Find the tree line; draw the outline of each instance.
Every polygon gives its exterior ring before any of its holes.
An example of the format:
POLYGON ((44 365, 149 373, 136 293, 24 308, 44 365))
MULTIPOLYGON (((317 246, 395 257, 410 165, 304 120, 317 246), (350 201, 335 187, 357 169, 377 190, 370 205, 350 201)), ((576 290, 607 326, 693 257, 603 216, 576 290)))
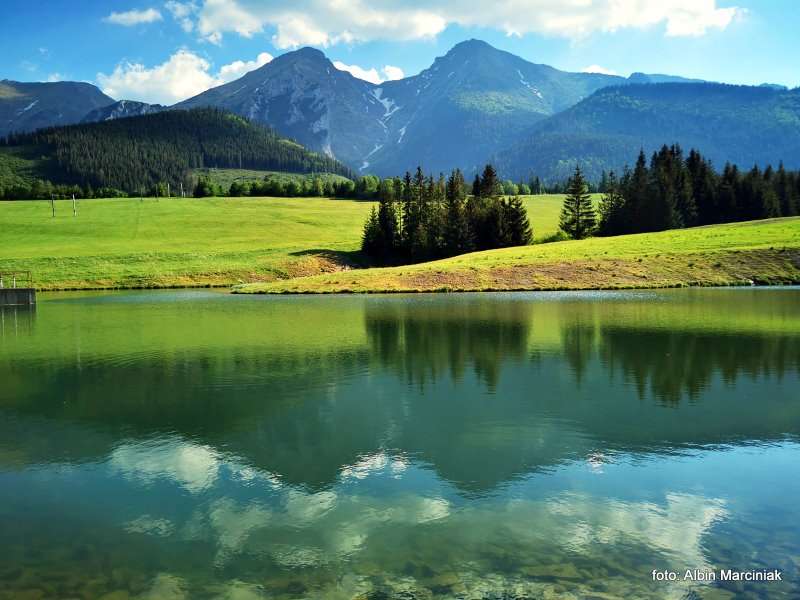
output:
POLYGON ((607 236, 785 216, 800 215, 800 172, 787 171, 781 163, 776 170, 769 165, 763 169, 756 166, 745 172, 728 162, 719 174, 711 162, 693 148, 685 158, 679 145, 665 146, 652 154, 649 163, 642 150, 633 169, 626 167, 619 178, 614 172, 603 173, 599 186, 603 194, 596 212, 589 195, 587 182, 579 166, 569 181, 561 217, 561 230, 570 237, 578 239, 594 234, 607 236))
POLYGON ((329 172, 352 178, 352 171, 334 159, 308 150, 293 141, 281 137, 272 130, 230 113, 216 109, 204 108, 185 111, 177 110, 103 122, 42 129, 31 133, 13 134, 0 140, 0 146, 28 148, 42 165, 42 185, 77 185, 84 189, 110 188, 136 195, 151 191, 159 184, 170 185, 175 190, 182 184, 188 189, 192 171, 206 167, 255 169, 298 173, 329 172))
POLYGON ((362 249, 368 255, 383 262, 393 264, 430 260, 478 250, 530 244, 532 233, 526 209, 519 196, 503 197, 503 187, 492 165, 487 165, 481 175, 476 175, 469 194, 463 175, 459 169, 454 170, 446 180, 442 173, 437 179, 425 175, 419 166, 413 176, 408 172, 401 178, 384 179, 378 183, 378 206, 373 208, 364 226, 362 249))

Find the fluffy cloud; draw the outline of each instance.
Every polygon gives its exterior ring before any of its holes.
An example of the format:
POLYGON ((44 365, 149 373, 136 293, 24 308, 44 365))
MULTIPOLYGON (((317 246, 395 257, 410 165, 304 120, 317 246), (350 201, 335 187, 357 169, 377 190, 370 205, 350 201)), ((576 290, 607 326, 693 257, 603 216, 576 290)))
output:
POLYGON ((599 65, 593 64, 582 69, 582 72, 587 73, 595 73, 609 75, 619 75, 616 71, 603 67, 599 65))
POLYGON ((118 99, 131 99, 155 103, 172 104, 200 93, 208 89, 233 80, 273 59, 269 53, 261 53, 254 61, 238 61, 222 66, 216 74, 212 73, 210 62, 202 57, 182 48, 161 64, 148 69, 144 64, 127 62, 118 64, 111 74, 98 73, 97 82, 106 94, 118 99))
POLYGON ((188 33, 194 29, 194 24, 193 17, 199 8, 194 1, 184 2, 179 2, 174 0, 170 0, 165 3, 165 8, 171 13, 173 17, 179 24, 184 31, 188 33))
POLYGON ((377 72, 379 71, 375 68, 366 69, 357 65, 348 65, 340 61, 334 61, 333 64, 339 70, 351 73, 354 77, 377 84, 387 80, 403 79, 404 73, 402 69, 398 67, 390 65, 384 66, 381 70, 382 75, 377 72))
POLYGON ((127 26, 132 26, 160 21, 163 17, 159 11, 152 8, 144 10, 132 10, 125 12, 113 12, 108 16, 103 19, 107 22, 118 25, 127 26))
POLYGON ((255 60, 251 61, 244 61, 238 60, 226 65, 222 66, 218 75, 218 79, 224 82, 228 82, 237 79, 245 74, 262 66, 272 61, 273 57, 271 54, 264 52, 259 54, 255 60))
POLYGON ((723 30, 744 10, 736 7, 719 8, 715 0, 567 0, 555 3, 550 0, 507 0, 501 3, 476 3, 472 0, 431 0, 425 3, 402 0, 385 0, 377 5, 366 0, 276 0, 266 3, 259 0, 205 0, 199 10, 197 27, 204 38, 219 43, 225 33, 236 33, 247 38, 274 28, 273 43, 280 48, 292 48, 303 45, 327 46, 341 42, 351 43, 382 39, 400 40, 434 38, 450 24, 491 28, 519 36, 531 33, 578 38, 597 32, 613 32, 621 29, 663 26, 667 36, 700 36, 713 29, 723 30))

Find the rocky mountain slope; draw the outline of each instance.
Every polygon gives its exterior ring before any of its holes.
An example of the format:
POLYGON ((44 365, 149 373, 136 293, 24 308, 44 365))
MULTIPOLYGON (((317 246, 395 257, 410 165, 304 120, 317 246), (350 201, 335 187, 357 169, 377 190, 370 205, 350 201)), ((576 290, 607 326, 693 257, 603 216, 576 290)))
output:
POLYGON ((91 111, 114 103, 113 99, 104 94, 96 87, 90 84, 77 82, 31 83, 2 80, 0 84, 0 137, 12 132, 22 132, 44 127, 77 123, 91 111))
POLYGON ((95 109, 86 114, 81 121, 83 123, 96 122, 145 115, 163 111, 169 107, 158 104, 151 104, 129 100, 121 100, 112 104, 95 109))

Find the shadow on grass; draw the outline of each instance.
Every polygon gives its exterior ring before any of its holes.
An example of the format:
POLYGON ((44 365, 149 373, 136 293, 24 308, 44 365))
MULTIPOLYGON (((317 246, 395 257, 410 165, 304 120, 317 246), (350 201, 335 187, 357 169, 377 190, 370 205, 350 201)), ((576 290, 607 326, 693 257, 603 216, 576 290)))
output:
POLYGON ((314 248, 310 249, 298 251, 289 253, 290 256, 312 256, 321 258, 337 264, 351 268, 364 268, 376 266, 376 263, 360 251, 342 251, 320 248, 314 248))

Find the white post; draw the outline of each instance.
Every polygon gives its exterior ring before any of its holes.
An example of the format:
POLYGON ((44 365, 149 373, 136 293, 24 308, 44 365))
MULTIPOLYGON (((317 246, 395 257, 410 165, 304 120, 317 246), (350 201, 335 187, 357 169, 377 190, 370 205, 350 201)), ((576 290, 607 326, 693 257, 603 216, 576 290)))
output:
POLYGON ((170 184, 168 181, 167 186, 167 193, 168 191, 167 197, 169 198, 171 197, 170 190, 170 184))
POLYGON ((72 200, 73 212, 73 216, 77 216, 77 212, 76 205, 75 196, 76 195, 72 194, 72 200))

